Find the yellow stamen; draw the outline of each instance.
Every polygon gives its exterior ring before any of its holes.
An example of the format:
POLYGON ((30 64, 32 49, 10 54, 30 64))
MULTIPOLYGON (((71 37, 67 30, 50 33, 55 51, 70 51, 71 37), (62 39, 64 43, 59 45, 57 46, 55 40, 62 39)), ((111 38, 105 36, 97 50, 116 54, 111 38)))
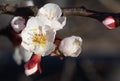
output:
POLYGON ((46 40, 46 35, 40 34, 35 34, 32 39, 34 45, 41 45, 43 47, 46 45, 44 44, 48 42, 47 38, 46 40))
POLYGON ((34 30, 35 33, 37 30, 37 28, 32 29, 34 30))
POLYGON ((80 46, 80 44, 79 40, 76 39, 75 42, 76 45, 79 46, 80 46))

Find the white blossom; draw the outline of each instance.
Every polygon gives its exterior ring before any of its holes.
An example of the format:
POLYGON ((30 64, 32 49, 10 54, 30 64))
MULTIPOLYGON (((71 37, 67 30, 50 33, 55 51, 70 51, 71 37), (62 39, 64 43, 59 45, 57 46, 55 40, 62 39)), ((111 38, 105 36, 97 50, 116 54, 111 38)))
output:
POLYGON ((82 47, 81 49, 82 42, 82 38, 77 36, 70 36, 72 37, 67 37, 62 40, 59 47, 60 52, 63 53, 64 56, 68 56, 75 57, 79 56, 80 52, 81 54, 82 47))
POLYGON ((21 65, 23 60, 25 62, 29 61, 30 57, 31 59, 32 53, 26 50, 21 46, 17 46, 19 47, 16 47, 13 55, 13 58, 18 65, 21 65))
MULTIPOLYGON (((41 54, 39 55, 43 56, 50 54, 55 48, 55 45, 53 44, 56 32, 55 32, 49 27, 45 25, 44 26, 42 22, 37 23, 39 22, 38 21, 37 17, 31 17, 28 21, 26 27, 21 33, 22 41, 21 45, 27 50, 36 54, 41 54)), ((41 19, 42 21, 42 18, 41 19)))
POLYGON ((41 16, 41 14, 46 17, 46 18, 48 22, 47 23, 50 27, 56 31, 61 29, 65 26, 66 22, 66 17, 62 16, 61 18, 62 12, 62 11, 60 7, 56 4, 53 3, 49 3, 45 5, 39 9, 37 16, 41 16))

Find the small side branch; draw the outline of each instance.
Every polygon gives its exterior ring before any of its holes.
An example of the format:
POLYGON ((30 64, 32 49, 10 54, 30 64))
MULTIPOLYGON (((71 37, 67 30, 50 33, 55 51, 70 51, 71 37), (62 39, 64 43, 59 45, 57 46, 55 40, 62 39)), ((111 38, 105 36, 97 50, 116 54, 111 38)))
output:
POLYGON ((66 8, 62 8, 63 14, 65 16, 85 16, 85 17, 95 14, 93 12, 89 11, 83 6, 82 7, 78 7, 66 8))

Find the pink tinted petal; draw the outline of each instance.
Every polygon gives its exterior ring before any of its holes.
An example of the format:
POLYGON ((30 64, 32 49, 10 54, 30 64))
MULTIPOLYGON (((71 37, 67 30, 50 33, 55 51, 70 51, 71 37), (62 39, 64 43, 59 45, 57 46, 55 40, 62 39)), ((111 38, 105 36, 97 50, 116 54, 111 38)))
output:
POLYGON ((108 16, 108 17, 104 19, 102 23, 109 29, 113 29, 116 28, 116 23, 115 19, 111 16, 108 16))
POLYGON ((33 68, 29 69, 25 69, 25 74, 28 76, 36 73, 38 69, 38 65, 36 64, 33 68))
POLYGON ((35 73, 35 71, 36 73, 38 69, 39 70, 41 74, 42 72, 42 71, 39 65, 41 60, 41 56, 37 55, 38 54, 33 54, 31 58, 24 66, 26 75, 30 75, 35 73))
POLYGON ((30 69, 34 67, 34 66, 40 62, 41 58, 41 57, 35 54, 33 54, 29 61, 25 64, 25 68, 30 69))
POLYGON ((37 63, 40 62, 41 58, 42 57, 36 54, 33 54, 30 60, 31 60, 37 63))
POLYGON ((27 62, 25 65, 25 69, 29 69, 33 68, 36 64, 35 62, 31 61, 27 62))

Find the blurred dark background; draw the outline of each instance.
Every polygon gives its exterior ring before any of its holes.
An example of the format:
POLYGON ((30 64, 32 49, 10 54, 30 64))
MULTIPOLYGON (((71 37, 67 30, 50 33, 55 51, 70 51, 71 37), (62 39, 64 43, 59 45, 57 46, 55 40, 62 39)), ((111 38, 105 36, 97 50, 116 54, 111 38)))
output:
MULTIPOLYGON (((47 56, 42 59, 42 61, 41 65, 43 69, 43 74, 39 74, 39 72, 34 75, 27 77, 24 73, 24 64, 23 64, 19 66, 14 62, 12 55, 14 51, 14 48, 11 43, 6 37, 2 36, 0 36, 0 81, 120 81, 120 76, 119 78, 120 72, 120 35, 119 37, 120 31, 120 27, 117 28, 113 30, 108 30, 105 26, 95 19, 84 17, 70 16, 72 17, 67 17, 67 22, 65 27, 61 30, 57 32, 57 36, 61 37, 62 38, 73 35, 77 35, 82 37, 83 39, 83 43, 82 48, 83 48, 82 52, 78 58, 75 58, 67 57, 63 60, 60 60, 59 57, 51 57, 47 56)), ((34 4, 40 7, 49 2, 55 3, 57 4, 61 7, 77 7, 84 6, 89 9, 104 12, 113 12, 115 13, 120 12, 120 1, 118 0, 33 0, 34 4)), ((13 17, 14 16, 10 15, 2 14, 4 15, 0 15, 0 29, 5 27, 8 25, 10 21, 13 17)), ((8 3, 14 5, 19 4, 20 6, 24 6, 23 3, 29 0, 0 0, 0 4, 3 4, 8 3)))

